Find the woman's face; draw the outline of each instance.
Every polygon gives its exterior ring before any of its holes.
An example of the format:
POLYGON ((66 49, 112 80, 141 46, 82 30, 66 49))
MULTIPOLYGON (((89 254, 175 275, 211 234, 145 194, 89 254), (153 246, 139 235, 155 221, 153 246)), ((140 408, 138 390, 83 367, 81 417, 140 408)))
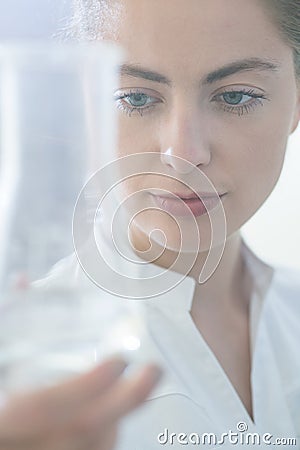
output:
MULTIPOLYGON (((142 189, 145 201, 159 205, 169 213, 181 214, 181 207, 177 208, 174 200, 155 194, 154 188, 161 189, 184 196, 191 194, 191 190, 175 178, 184 175, 187 185, 193 174, 190 167, 198 167, 210 180, 221 197, 227 220, 227 235, 231 235, 254 214, 270 194, 281 172, 288 136, 295 129, 299 116, 299 96, 294 73, 293 52, 284 41, 259 0, 146 0, 116 0, 121 9, 121 19, 115 40, 126 50, 126 58, 116 99, 119 121, 118 151, 120 156, 138 153, 154 152, 158 155, 155 163, 145 155, 145 171, 159 172, 161 168, 167 168, 174 178, 155 175, 136 176, 126 183, 126 193, 132 193, 142 189), (186 167, 177 157, 182 158, 193 164, 186 167)), ((170 241, 178 239, 171 234, 177 233, 168 214, 152 211, 145 212, 144 221, 148 227, 163 229, 170 241)), ((202 215, 198 205, 194 202, 194 214, 200 229, 210 226, 206 215, 202 215)), ((210 244, 204 240, 202 249, 210 244)))

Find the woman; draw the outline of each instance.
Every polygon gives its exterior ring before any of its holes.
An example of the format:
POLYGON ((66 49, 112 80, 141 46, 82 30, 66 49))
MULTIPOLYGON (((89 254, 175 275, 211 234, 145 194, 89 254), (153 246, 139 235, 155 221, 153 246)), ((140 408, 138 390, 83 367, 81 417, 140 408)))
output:
MULTIPOLYGON (((297 345, 300 341, 298 321, 300 316, 299 301, 300 287, 297 275, 268 266, 258 259, 242 241, 239 229, 258 209, 272 192, 282 169, 288 136, 297 128, 300 114, 300 6, 298 1, 202 0, 167 0, 163 2, 145 0, 77 1, 73 32, 82 39, 114 41, 125 49, 125 59, 115 97, 119 113, 118 156, 145 155, 144 164, 137 167, 143 175, 134 177, 124 184, 126 195, 130 196, 142 190, 141 205, 159 208, 161 212, 148 210, 130 225, 131 242, 140 258, 155 260, 155 264, 169 269, 178 255, 178 234, 169 215, 179 218, 187 205, 196 220, 202 239, 195 263, 184 282, 171 291, 143 304, 143 310, 156 351, 166 372, 165 378, 143 410, 132 417, 125 427, 119 447, 126 449, 141 445, 143 449, 159 448, 158 435, 162 432, 169 446, 168 434, 213 432, 217 435, 235 429, 241 420, 253 431, 273 434, 276 438, 300 436, 300 359, 297 345), (204 283, 194 285, 206 259, 210 242, 208 217, 201 208, 201 202, 189 186, 194 172, 198 168, 211 181, 224 209, 227 223, 226 242, 222 258, 214 273, 204 283), (162 229, 167 241, 165 247, 149 233, 154 229, 162 229), (149 247, 149 236, 153 248, 147 258, 143 254, 149 247), (158 156, 149 160, 149 152, 158 156)), ((169 276, 177 277, 183 269, 179 263, 169 276)))
MULTIPOLYGON (((167 276, 174 281, 174 289, 162 292, 153 299, 136 303, 137 313, 146 321, 149 332, 138 358, 155 358, 164 369, 165 376, 140 411, 124 421, 117 448, 151 450, 165 446, 180 449, 182 445, 221 444, 226 448, 243 445, 242 439, 248 439, 250 444, 281 445, 276 439, 300 439, 300 361, 298 348, 300 340, 299 276, 287 271, 271 267, 259 260, 243 243, 239 230, 271 194, 281 172, 288 137, 296 129, 300 116, 300 6, 297 0, 191 0, 187 3, 182 0, 116 0, 86 1, 76 2, 73 33, 83 39, 108 39, 120 44, 126 50, 126 60, 121 69, 121 79, 114 95, 119 112, 118 156, 145 155, 143 173, 124 184, 126 198, 142 190, 142 201, 157 211, 146 210, 130 227, 131 244, 140 258, 154 261, 143 268, 145 274, 156 268, 167 269, 167 276), (227 224, 225 245, 221 260, 203 284, 195 283, 206 261, 210 246, 210 223, 202 205, 210 205, 208 198, 213 192, 224 211, 227 224), (172 266, 179 253, 179 236, 171 215, 184 226, 184 236, 189 235, 191 224, 195 222, 201 238, 194 262, 188 273, 182 261, 172 266), (194 191, 192 179, 195 169, 214 187, 194 191), (167 244, 149 233, 154 229, 163 230, 167 244), (149 164, 149 153, 158 155, 149 164), (149 247, 149 235, 152 246, 149 255, 145 254, 149 247)), ((68 270, 61 271, 63 278, 72 276, 80 283, 89 281, 73 260, 68 270)), ((188 241, 186 254, 192 254, 192 242, 188 241)), ((294 442, 290 441, 290 448, 297 448, 294 442)), ((133 286, 139 286, 132 276, 133 286)))

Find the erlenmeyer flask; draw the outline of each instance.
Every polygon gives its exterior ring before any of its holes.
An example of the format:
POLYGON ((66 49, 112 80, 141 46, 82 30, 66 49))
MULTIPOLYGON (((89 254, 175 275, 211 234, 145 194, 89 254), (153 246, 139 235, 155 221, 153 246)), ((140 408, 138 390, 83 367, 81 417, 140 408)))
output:
POLYGON ((1 213, 0 234, 1 238, 0 269, 2 297, 14 287, 27 282, 32 282, 44 276, 57 261, 73 252, 72 230, 72 215, 77 196, 90 171, 97 169, 102 160, 96 161, 89 151, 90 133, 97 141, 98 155, 103 155, 111 146, 114 127, 113 105, 110 97, 115 83, 117 59, 120 55, 110 46, 86 46, 35 44, 26 46, 2 46, 0 50, 0 67, 1 119, 0 142, 1 167, 0 188, 1 213), (98 126, 96 131, 89 130, 90 107, 98 126))
MULTIPOLYGON (((54 382, 83 370, 99 361, 105 354, 120 351, 132 329, 130 320, 125 323, 122 307, 114 308, 103 297, 99 288, 92 289, 90 280, 80 286, 74 282, 78 264, 74 252, 72 233, 72 216, 77 197, 89 174, 104 163, 113 146, 115 131, 114 108, 112 97, 117 75, 116 67, 120 60, 120 50, 107 44, 87 45, 28 44, 24 45, 2 45, 0 49, 0 231, 0 303, 0 390, 5 394, 21 389, 30 389, 54 382), (68 267, 73 268, 72 276, 68 267)), ((88 211, 84 204, 79 214, 87 220, 88 211)))

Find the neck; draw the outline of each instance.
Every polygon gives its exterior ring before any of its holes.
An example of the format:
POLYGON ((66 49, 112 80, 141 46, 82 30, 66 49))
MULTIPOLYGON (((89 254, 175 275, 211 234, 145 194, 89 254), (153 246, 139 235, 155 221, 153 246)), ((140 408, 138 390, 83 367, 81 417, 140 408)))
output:
MULTIPOLYGON (((251 288, 249 276, 245 268, 241 252, 242 239, 239 231, 227 238, 223 254, 219 265, 211 276, 205 283, 199 284, 198 279, 202 268, 207 258, 208 252, 199 252, 194 265, 188 274, 196 280, 196 285, 192 309, 192 313, 205 304, 212 308, 223 306, 227 307, 248 308, 244 298, 248 298, 249 289, 251 288)), ((138 233, 134 233, 134 239, 132 239, 138 255, 145 259, 145 254, 142 254, 149 248, 149 241, 145 240, 145 236, 138 233)), ((162 267, 169 268, 176 259, 177 254, 171 251, 165 250, 160 257, 154 260, 154 263, 162 267)), ((159 253, 155 245, 151 242, 153 251, 148 253, 148 257, 151 258, 151 254, 159 253)), ((172 269, 182 274, 182 268, 175 264, 172 269)))
MULTIPOLYGON (((213 308, 237 308, 244 312, 248 311, 248 301, 251 290, 251 279, 246 269, 241 250, 242 240, 240 233, 238 232, 227 238, 223 255, 217 268, 213 274, 205 283, 201 284, 197 283, 195 288, 194 299, 192 307, 192 313, 203 307, 213 308)), ((202 256, 199 256, 199 265, 194 267, 192 273, 194 277, 203 262, 202 256)))

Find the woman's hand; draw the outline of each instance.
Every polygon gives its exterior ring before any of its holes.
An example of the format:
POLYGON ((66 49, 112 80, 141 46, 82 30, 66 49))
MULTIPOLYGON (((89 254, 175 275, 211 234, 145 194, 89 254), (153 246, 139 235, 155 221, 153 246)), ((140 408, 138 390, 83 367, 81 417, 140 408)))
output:
POLYGON ((118 421, 125 415, 142 403, 155 385, 159 378, 160 372, 155 366, 148 366, 144 368, 137 374, 127 379, 119 377, 127 365, 123 361, 111 358, 90 372, 54 387, 28 394, 22 394, 8 401, 0 413, 0 450, 109 450, 113 448, 116 442, 118 421))

